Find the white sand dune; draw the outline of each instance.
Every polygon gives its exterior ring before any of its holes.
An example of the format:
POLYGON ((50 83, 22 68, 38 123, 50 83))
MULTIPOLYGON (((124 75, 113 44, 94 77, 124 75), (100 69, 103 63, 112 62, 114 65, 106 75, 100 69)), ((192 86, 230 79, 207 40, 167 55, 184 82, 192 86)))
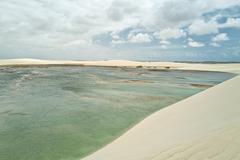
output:
MULTIPOLYGON (((240 75, 236 77, 179 102, 161 110, 153 114, 138 124, 123 135, 105 147, 82 160, 239 160, 240 158, 240 75)), ((185 63, 163 62, 144 62, 122 61, 47 61, 27 59, 22 59, 18 60, 0 60, 0 65, 53 64, 65 64, 103 66, 125 66, 134 67, 138 66, 164 68, 190 70, 219 71, 236 73, 240 74, 240 64, 193 64, 185 63)))
POLYGON ((84 159, 85 160, 228 160, 232 159, 236 160, 240 160, 240 76, 234 78, 175 104, 161 110, 148 117, 119 138, 110 144, 84 159))

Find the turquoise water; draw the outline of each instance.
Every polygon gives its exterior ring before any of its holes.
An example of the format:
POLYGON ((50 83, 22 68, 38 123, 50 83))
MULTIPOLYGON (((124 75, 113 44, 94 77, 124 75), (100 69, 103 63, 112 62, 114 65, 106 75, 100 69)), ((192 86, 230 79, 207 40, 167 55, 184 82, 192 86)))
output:
POLYGON ((0 68, 0 160, 75 160, 87 155, 95 151, 113 140, 135 124, 150 114, 166 106, 192 95, 232 77, 232 74, 211 72, 175 71, 150 71, 146 69, 137 69, 93 67, 50 67, 40 68, 35 67, 31 68, 0 68))

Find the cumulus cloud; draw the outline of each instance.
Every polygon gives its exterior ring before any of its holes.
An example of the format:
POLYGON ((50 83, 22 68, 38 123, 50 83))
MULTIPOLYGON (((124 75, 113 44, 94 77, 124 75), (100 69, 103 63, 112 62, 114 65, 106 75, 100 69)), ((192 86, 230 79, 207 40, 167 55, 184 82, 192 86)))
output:
POLYGON ((169 45, 170 43, 170 42, 165 40, 161 40, 159 43, 159 44, 164 45, 169 45))
MULTIPOLYGON (((125 37, 120 37, 119 33, 120 34, 121 33, 115 32, 111 32, 110 35, 112 39, 111 42, 112 45, 114 46, 118 44, 123 44, 128 42, 123 38, 125 37)), ((102 39, 99 39, 99 43, 101 40, 102 39)))
POLYGON ((132 35, 128 36, 128 42, 133 43, 150 43, 151 42, 151 38, 148 34, 144 33, 139 33, 135 35, 132 35))
POLYGON ((191 47, 201 47, 205 46, 204 43, 193 41, 192 42, 188 42, 188 45, 191 47))
POLYGON ((122 44, 127 42, 117 34, 119 33, 112 32, 110 35, 111 35, 112 39, 111 43, 114 45, 117 44, 122 44))
POLYGON ((160 48, 165 49, 169 48, 167 47, 172 43, 169 41, 165 40, 161 40, 159 41, 160 47, 160 48))
POLYGON ((155 37, 162 40, 175 39, 185 36, 187 34, 181 29, 174 29, 169 28, 162 30, 159 32, 155 32, 154 35, 155 37))
POLYGON ((222 24, 219 25, 220 28, 240 28, 240 18, 228 18, 226 22, 222 24))
POLYGON ((217 9, 224 9, 224 8, 239 4, 240 0, 231 0, 227 1, 221 0, 208 0, 210 1, 197 0, 191 1, 193 0, 173 0, 169 1, 167 0, 166 0, 156 3, 153 11, 157 10, 154 16, 156 22, 154 25, 158 28, 162 28, 160 29, 167 28, 171 28, 176 27, 180 28, 190 24, 195 20, 200 18, 204 12, 205 13, 210 12, 217 9))
POLYGON ((240 18, 228 18, 226 22, 224 23, 218 23, 214 17, 213 19, 207 22, 202 19, 198 19, 193 22, 188 28, 189 34, 200 35, 215 34, 219 32, 219 29, 224 28, 240 28, 240 18))
POLYGON ((219 27, 216 21, 212 21, 206 22, 204 20, 200 19, 201 20, 196 20, 190 25, 188 29, 189 29, 189 34, 202 35, 210 34, 214 34, 219 32, 218 27, 219 27))
POLYGON ((204 43, 195 41, 193 39, 189 38, 188 39, 188 44, 191 48, 192 47, 196 48, 203 47, 206 45, 204 43))
POLYGON ((211 42, 210 45, 211 46, 216 47, 220 47, 220 44, 219 44, 215 42, 211 42))
POLYGON ((229 39, 229 38, 226 33, 222 33, 218 34, 214 37, 212 39, 213 42, 217 42, 228 41, 229 39))

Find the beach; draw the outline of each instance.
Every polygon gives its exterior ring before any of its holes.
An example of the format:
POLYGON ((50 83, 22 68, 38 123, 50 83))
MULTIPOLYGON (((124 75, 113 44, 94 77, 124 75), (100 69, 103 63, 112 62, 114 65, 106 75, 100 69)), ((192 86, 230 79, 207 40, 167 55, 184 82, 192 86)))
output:
MULTIPOLYGON (((240 93, 240 75, 233 78, 206 90, 174 104, 158 111, 149 116, 129 130, 121 136, 106 146, 94 153, 82 159, 85 160, 170 160, 187 159, 191 160, 214 159, 221 159, 225 160, 230 159, 240 159, 240 152, 239 148, 240 144, 240 117, 240 106, 239 108, 240 101, 239 97, 240 93)), ((208 71, 227 72, 236 74, 240 73, 240 63, 216 64, 188 63, 162 62, 139 62, 118 60, 106 61, 56 61, 44 60, 22 59, 15 59, 13 60, 0 60, 0 66, 12 66, 51 65, 69 65, 92 66, 126 67, 141 68, 145 68, 157 70, 185 70, 208 71)))

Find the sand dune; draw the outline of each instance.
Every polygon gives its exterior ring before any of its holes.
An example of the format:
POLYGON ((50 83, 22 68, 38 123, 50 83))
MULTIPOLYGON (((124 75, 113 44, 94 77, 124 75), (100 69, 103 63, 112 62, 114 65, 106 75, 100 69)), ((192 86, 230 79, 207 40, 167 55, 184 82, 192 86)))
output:
POLYGON ((218 160, 239 159, 240 153, 240 101, 239 97, 240 93, 240 76, 234 78, 175 104, 159 111, 145 119, 126 133, 116 140, 102 149, 83 159, 86 160, 201 160, 205 159, 218 160))
POLYGON ((181 159, 186 160, 201 160, 205 159, 218 160, 239 160, 240 158, 240 152, 239 148, 240 142, 240 126, 238 125, 230 125, 230 126, 220 129, 198 139, 185 143, 183 143, 179 145, 173 146, 168 149, 161 152, 156 155, 152 160, 177 160, 181 159))

